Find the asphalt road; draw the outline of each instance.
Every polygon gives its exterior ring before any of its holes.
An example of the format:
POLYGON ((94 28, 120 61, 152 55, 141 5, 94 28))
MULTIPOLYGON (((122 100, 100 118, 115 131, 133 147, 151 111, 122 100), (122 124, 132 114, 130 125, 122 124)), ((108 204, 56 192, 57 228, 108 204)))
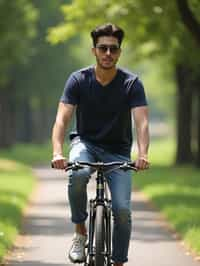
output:
MULTIPOLYGON (((30 206, 27 211, 24 219, 22 232, 17 239, 13 250, 6 258, 5 264, 11 266, 18 265, 31 266, 35 265, 42 266, 67 266, 74 265, 68 261, 67 252, 71 244, 71 240, 73 236, 74 228, 70 221, 70 216, 68 204, 66 197, 66 189, 67 179, 66 174, 61 171, 49 169, 45 167, 41 167, 34 170, 39 180, 37 189, 31 201, 30 206)), ((126 266, 200 266, 200 261, 196 260, 185 248, 169 229, 165 222, 157 211, 145 200, 141 194, 137 192, 133 192, 132 198, 133 214, 133 228, 129 256, 129 261, 126 266)), ((91 181, 88 187, 89 194, 91 197, 95 182, 91 181)))

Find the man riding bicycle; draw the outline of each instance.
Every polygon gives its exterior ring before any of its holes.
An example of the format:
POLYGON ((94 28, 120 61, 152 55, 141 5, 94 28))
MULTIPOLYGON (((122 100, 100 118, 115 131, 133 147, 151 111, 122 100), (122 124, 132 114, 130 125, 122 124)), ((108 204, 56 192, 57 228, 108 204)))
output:
MULTIPOLYGON (((53 150, 53 159, 52 161, 54 168, 63 169, 66 167, 66 159, 63 155, 63 147, 66 130, 72 117, 74 110, 76 113, 76 131, 71 136, 71 149, 69 155, 69 161, 86 161, 90 162, 101 161, 105 162, 118 161, 131 161, 130 157, 132 141, 132 115, 135 123, 138 148, 138 154, 134 165, 140 170, 148 169, 149 165, 147 154, 148 154, 149 139, 148 122, 148 110, 147 103, 143 86, 138 76, 126 70, 116 67, 121 51, 121 45, 124 35, 123 30, 114 24, 105 24, 94 29, 91 33, 93 44, 92 52, 96 59, 96 65, 85 68, 72 73, 66 82, 64 90, 60 100, 55 124, 54 124, 52 136, 53 150)), ((111 192, 114 223, 112 245, 113 249, 112 254, 112 259, 115 266, 121 266, 128 261, 128 250, 131 232, 131 174, 129 170, 125 172, 119 169, 111 172, 107 178, 107 181, 111 192)), ((85 260, 85 245, 87 234, 85 223, 88 214, 86 209, 87 203, 87 194, 86 189, 91 173, 91 168, 76 171, 71 171, 69 175, 68 194, 72 217, 72 221, 75 225, 75 233, 72 246, 69 252, 69 257, 72 262, 80 262, 85 260)))

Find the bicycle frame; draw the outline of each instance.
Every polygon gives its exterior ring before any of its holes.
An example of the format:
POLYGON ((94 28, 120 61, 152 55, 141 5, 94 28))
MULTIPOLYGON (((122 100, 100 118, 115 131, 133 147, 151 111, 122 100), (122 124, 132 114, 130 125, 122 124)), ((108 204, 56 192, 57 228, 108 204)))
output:
MULTIPOLYGON (((92 266, 101 265, 111 266, 111 207, 111 201, 108 196, 107 190, 108 190, 106 181, 105 174, 106 167, 110 167, 117 166, 117 168, 123 169, 124 171, 129 170, 133 170, 137 171, 137 168, 135 168, 134 163, 128 162, 115 162, 107 163, 99 162, 95 163, 83 162, 76 162, 72 163, 68 163, 68 167, 65 170, 67 171, 71 169, 76 170, 81 169, 87 166, 93 167, 97 171, 96 184, 96 197, 90 200, 89 226, 89 240, 87 248, 87 253, 86 260, 84 266, 92 266), (103 241, 101 238, 100 242, 97 241, 96 243, 103 243, 103 253, 100 245, 98 253, 94 249, 94 241, 95 225, 102 224, 102 230, 98 230, 103 233, 103 241), (96 224, 97 219, 96 215, 101 208, 100 216, 98 217, 102 217, 101 222, 96 224), (99 253, 100 255, 100 259, 104 261, 103 264, 98 262, 96 258, 99 253)), ((110 170, 112 171, 115 169, 113 168, 110 170)), ((97 236, 102 234, 98 233, 97 236)), ((95 247, 97 250, 97 245, 95 247)))
POLYGON ((96 198, 90 200, 90 204, 89 225, 89 239, 88 248, 89 264, 90 266, 90 262, 94 259, 95 253, 93 249, 93 245, 95 226, 95 218, 96 212, 95 214, 96 206, 99 205, 103 205, 104 207, 105 213, 105 220, 106 224, 105 225, 106 233, 105 237, 106 247, 106 254, 103 255, 107 257, 107 264, 111 266, 111 201, 108 197, 108 190, 106 180, 103 169, 104 168, 100 169, 97 170, 96 183, 97 183, 96 190, 96 198))

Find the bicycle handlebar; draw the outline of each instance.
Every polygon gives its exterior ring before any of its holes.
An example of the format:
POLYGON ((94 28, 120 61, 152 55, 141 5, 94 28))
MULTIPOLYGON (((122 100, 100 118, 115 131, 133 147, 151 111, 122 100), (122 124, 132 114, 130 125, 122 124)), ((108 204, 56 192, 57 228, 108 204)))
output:
POLYGON ((131 170, 138 171, 137 167, 135 167, 135 163, 133 162, 123 162, 119 161, 106 163, 102 162, 89 162, 81 161, 77 161, 75 162, 68 162, 67 164, 67 168, 66 166, 65 171, 72 170, 78 170, 83 168, 87 166, 89 166, 96 169, 97 170, 104 170, 109 167, 114 166, 119 166, 119 169, 121 169, 125 171, 127 170, 131 170))

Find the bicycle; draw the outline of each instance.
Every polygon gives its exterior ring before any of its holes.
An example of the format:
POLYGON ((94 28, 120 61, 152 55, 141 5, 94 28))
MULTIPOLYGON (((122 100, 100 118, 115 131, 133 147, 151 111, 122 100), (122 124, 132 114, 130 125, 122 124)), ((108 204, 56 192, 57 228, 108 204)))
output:
POLYGON ((89 218, 88 235, 89 233, 88 243, 86 246, 86 259, 83 266, 112 266, 111 255, 111 200, 108 195, 108 187, 104 173, 110 171, 117 169, 127 170, 131 170, 138 171, 133 162, 112 162, 108 163, 98 162, 94 163, 77 161, 73 163, 68 163, 68 165, 65 169, 65 171, 72 170, 76 171, 85 167, 91 167, 95 170, 97 174, 96 181, 96 196, 94 199, 90 199, 89 204, 89 218), (112 168, 116 166, 118 168, 112 168))

